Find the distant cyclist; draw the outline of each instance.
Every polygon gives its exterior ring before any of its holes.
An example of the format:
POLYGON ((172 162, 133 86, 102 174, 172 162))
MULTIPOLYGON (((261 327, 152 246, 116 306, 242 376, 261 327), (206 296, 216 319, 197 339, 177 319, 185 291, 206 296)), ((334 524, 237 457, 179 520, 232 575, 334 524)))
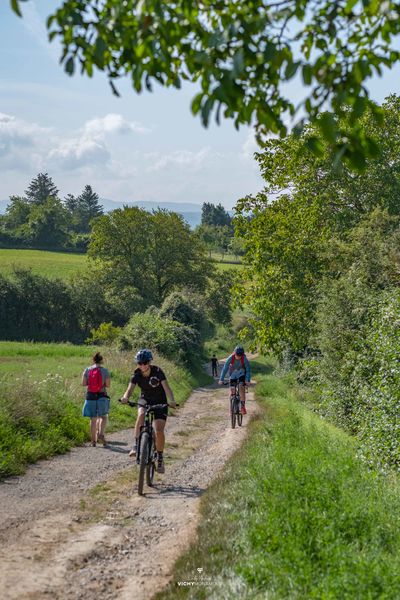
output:
POLYGON ((241 403, 241 413, 246 414, 247 412, 245 404, 245 385, 250 383, 251 375, 250 365, 242 346, 237 346, 232 354, 227 359, 221 373, 219 383, 221 386, 227 373, 229 372, 229 381, 231 388, 231 395, 235 394, 235 387, 238 382, 239 384, 239 391, 241 403))
MULTIPOLYGON (((165 375, 161 368, 151 364, 153 357, 152 352, 146 348, 138 351, 135 358, 138 368, 135 370, 127 389, 121 401, 122 403, 126 403, 132 394, 137 384, 141 390, 139 403, 144 405, 147 404, 153 405, 167 403, 167 397, 169 404, 173 407, 176 405, 172 391, 168 383, 165 375)), ((155 410, 153 424, 155 432, 157 456, 157 470, 160 474, 165 472, 163 454, 165 442, 165 436, 164 432, 168 411, 168 407, 155 410)), ((137 443, 139 436, 141 427, 144 423, 144 419, 145 411, 144 407, 139 407, 138 414, 135 426, 135 441, 129 456, 136 456, 137 448, 137 443)))
POLYGON ((93 365, 85 369, 82 376, 82 385, 87 387, 86 398, 82 412, 83 416, 91 418, 91 442, 92 446, 96 446, 97 440, 105 446, 105 429, 109 410, 110 400, 106 389, 110 387, 110 375, 107 369, 102 366, 103 358, 98 351, 93 357, 93 365), (98 419, 99 421, 99 432, 97 431, 98 427, 98 419))
POLYGON ((212 376, 218 377, 218 360, 215 354, 214 353, 211 359, 212 372, 212 376))

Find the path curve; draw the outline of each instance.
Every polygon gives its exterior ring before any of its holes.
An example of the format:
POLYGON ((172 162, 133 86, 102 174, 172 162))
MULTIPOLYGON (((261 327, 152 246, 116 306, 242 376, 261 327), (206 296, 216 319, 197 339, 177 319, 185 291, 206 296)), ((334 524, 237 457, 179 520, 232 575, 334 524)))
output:
POLYGON ((227 390, 213 385, 195 390, 185 404, 167 423, 166 475, 157 476, 155 488, 147 488, 145 497, 139 497, 129 477, 136 468, 127 456, 132 438, 132 430, 126 430, 110 435, 110 448, 76 448, 68 454, 30 467, 26 475, 9 479, 0 485, 0 558, 1 562, 0 585, 6 600, 24 599, 37 600, 51 597, 56 599, 91 600, 96 598, 126 600, 145 600, 169 583, 174 562, 187 547, 194 535, 198 520, 200 497, 243 441, 248 422, 257 409, 250 390, 248 397, 248 414, 241 428, 230 429, 227 390), (98 515, 93 513, 102 493, 102 484, 105 488, 98 515), (93 486, 101 483, 99 492, 95 496, 93 486))

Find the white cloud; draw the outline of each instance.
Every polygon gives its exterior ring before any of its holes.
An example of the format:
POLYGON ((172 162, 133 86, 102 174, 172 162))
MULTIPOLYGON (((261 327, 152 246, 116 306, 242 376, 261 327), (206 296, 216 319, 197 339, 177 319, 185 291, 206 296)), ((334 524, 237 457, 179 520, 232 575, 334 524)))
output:
POLYGON ((91 165, 101 166, 107 164, 111 158, 110 152, 103 143, 87 137, 82 137, 69 140, 60 144, 49 152, 48 157, 49 161, 56 166, 69 170, 77 169, 91 165))
POLYGON ((148 128, 137 122, 132 122, 125 120, 120 114, 110 113, 101 118, 95 118, 86 122, 84 128, 84 133, 89 136, 94 137, 103 136, 107 134, 122 134, 133 133, 146 134, 152 131, 148 128))
POLYGON ((111 136, 120 135, 125 135, 131 133, 147 133, 151 131, 139 123, 127 121, 120 114, 110 113, 102 117, 97 117, 86 122, 77 136, 65 141, 59 142, 56 147, 50 150, 48 157, 51 162, 60 168, 67 170, 73 170, 87 167, 89 165, 103 167, 110 164, 112 156, 106 140, 111 136))
POLYGON ((188 168, 194 170, 198 170, 211 155, 210 148, 204 148, 197 152, 194 152, 186 150, 181 150, 166 154, 163 155, 158 153, 149 153, 144 156, 153 163, 147 167, 147 172, 161 171, 161 170, 175 166, 188 168))
POLYGON ((29 166, 36 167, 40 166, 40 159, 41 149, 48 139, 51 134, 51 130, 32 123, 28 123, 11 115, 0 113, 0 165, 2 169, 17 170, 20 168, 29 166))

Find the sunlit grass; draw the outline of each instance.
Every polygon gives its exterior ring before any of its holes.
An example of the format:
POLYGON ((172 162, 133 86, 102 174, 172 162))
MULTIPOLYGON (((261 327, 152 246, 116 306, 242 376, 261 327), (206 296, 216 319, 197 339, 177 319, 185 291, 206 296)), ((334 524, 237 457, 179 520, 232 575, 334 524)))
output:
MULTIPOLYGON (((157 597, 161 600, 225 598, 265 599, 273 600, 315 598, 338 599, 396 599, 400 597, 400 483, 394 476, 389 481, 379 474, 368 470, 357 458, 354 440, 305 408, 298 400, 296 388, 285 380, 266 374, 259 374, 260 381, 255 393, 264 413, 252 425, 248 440, 232 459, 222 475, 202 498, 202 514, 196 542, 178 561, 170 586, 157 597), (181 581, 195 584, 178 586, 181 581), (201 577, 207 581, 207 585, 201 584, 201 577), (202 568, 202 576, 198 574, 198 567, 202 568)), ((256 370, 260 373, 268 367, 260 364, 256 370)))
POLYGON ((31 269, 36 274, 52 278, 56 278, 65 279, 85 269, 87 261, 86 255, 82 254, 43 251, 39 250, 9 249, 0 249, 0 273, 4 275, 10 275, 14 268, 22 268, 31 269))

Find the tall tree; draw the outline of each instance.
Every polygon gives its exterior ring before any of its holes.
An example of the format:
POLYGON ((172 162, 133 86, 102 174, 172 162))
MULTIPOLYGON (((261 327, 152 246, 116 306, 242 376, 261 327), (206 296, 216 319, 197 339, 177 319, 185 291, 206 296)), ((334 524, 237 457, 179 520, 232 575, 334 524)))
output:
POLYGON ((49 197, 46 202, 39 205, 35 205, 30 212, 28 221, 26 225, 27 236, 32 245, 47 248, 57 248, 65 246, 69 239, 69 235, 67 225, 67 213, 61 202, 58 198, 49 197))
MULTIPOLYGON (((383 106, 384 121, 381 129, 375 131, 382 149, 381 157, 369 161, 367 171, 361 176, 344 167, 339 171, 333 166, 327 146, 319 157, 304 149, 307 136, 313 137, 313 128, 309 128, 302 140, 293 135, 283 140, 270 140, 258 158, 265 182, 265 189, 255 197, 246 197, 237 204, 238 217, 236 222, 239 234, 244 238, 247 251, 245 260, 247 283, 239 289, 239 298, 244 299, 255 315, 253 323, 256 335, 265 348, 281 350, 286 344, 299 351, 308 344, 314 327, 319 284, 322 276, 329 274, 332 267, 328 251, 332 237, 346 238, 348 232, 376 207, 386 208, 391 215, 400 215, 400 123, 399 119, 400 99, 392 96, 383 106), (254 217, 248 220, 249 212, 254 217)), ((364 117, 365 130, 376 130, 374 118, 367 113, 364 117)))
POLYGON ((160 210, 150 213, 137 207, 126 207, 102 216, 95 221, 88 255, 100 262, 108 277, 109 284, 123 294, 125 289, 136 290, 141 297, 144 306, 161 305, 164 299, 174 288, 189 285, 200 289, 204 288, 207 277, 212 268, 205 256, 203 248, 198 239, 180 215, 166 211, 160 210))
MULTIPOLYGON (((398 0, 377 1, 372 0, 279 0, 272 2, 257 0, 242 2, 235 0, 198 2, 194 0, 159 1, 109 0, 100 3, 96 0, 81 1, 65 0, 47 21, 51 39, 58 37, 63 46, 61 59, 68 74, 72 75, 76 67, 91 77, 95 68, 107 73, 113 92, 117 93, 115 82, 120 76, 129 76, 136 91, 151 90, 153 83, 180 88, 183 80, 195 81, 199 90, 190 105, 194 114, 200 113, 203 123, 207 126, 213 113, 219 123, 221 115, 234 120, 235 126, 254 123, 260 134, 275 133, 286 135, 285 117, 297 115, 297 127, 304 125, 302 114, 313 121, 328 105, 331 112, 318 123, 313 149, 318 151, 320 138, 325 140, 339 161, 348 161, 357 168, 364 167, 364 158, 376 155, 376 145, 358 121, 369 105, 367 79, 400 62, 400 52, 395 42, 400 29, 398 0), (304 97, 299 109, 290 96, 291 88, 287 84, 300 75, 304 86, 304 97), (349 110, 352 128, 345 132, 334 116, 342 116, 349 110)), ((19 6, 24 0, 12 0, 13 9, 20 15, 19 6)))
POLYGON ((221 204, 215 205, 211 203, 204 202, 202 206, 202 215, 201 224, 203 225, 226 226, 224 225, 230 226, 232 219, 228 212, 221 204))
POLYGON ((46 173, 39 173, 31 182, 28 188, 25 192, 25 196, 31 204, 39 205, 45 203, 49 197, 56 198, 58 194, 58 190, 51 177, 46 173))
POLYGON ((83 191, 76 199, 76 209, 79 225, 79 231, 86 233, 90 232, 90 224, 93 219, 103 214, 103 208, 99 203, 99 195, 94 191, 90 185, 86 185, 83 191))

